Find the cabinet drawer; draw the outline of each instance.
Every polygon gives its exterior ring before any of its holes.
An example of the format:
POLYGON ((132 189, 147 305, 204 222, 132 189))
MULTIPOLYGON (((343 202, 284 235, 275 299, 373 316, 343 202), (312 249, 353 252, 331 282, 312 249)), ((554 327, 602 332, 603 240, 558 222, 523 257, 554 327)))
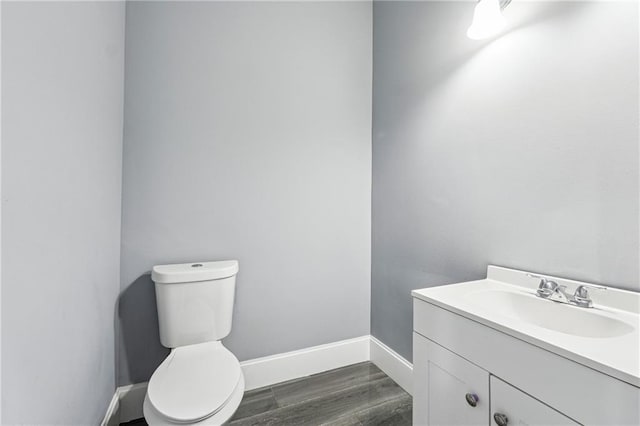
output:
POLYGON ((492 425, 500 426, 494 417, 496 414, 505 416, 508 421, 508 425, 574 426, 579 424, 555 410, 494 376, 490 376, 491 400, 491 419, 492 425))
POLYGON ((414 333, 414 414, 414 424, 435 426, 446 425, 487 425, 489 413, 489 373, 466 360, 419 335, 414 333))

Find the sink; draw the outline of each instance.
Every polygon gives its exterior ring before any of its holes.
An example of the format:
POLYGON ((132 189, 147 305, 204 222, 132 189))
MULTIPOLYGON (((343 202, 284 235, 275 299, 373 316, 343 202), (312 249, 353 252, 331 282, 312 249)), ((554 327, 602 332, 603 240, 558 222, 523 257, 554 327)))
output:
MULTIPOLYGON (((593 294, 594 307, 586 308, 552 301, 536 296, 539 280, 530 278, 533 272, 516 270, 497 266, 489 265, 487 269, 487 278, 483 279, 431 287, 412 291, 413 299, 423 301, 517 339, 601 372, 640 388, 640 293, 611 287, 593 294)), ((559 285, 566 286, 570 295, 578 286, 591 284, 558 277, 548 277, 559 285)))
POLYGON ((543 299, 528 293, 500 290, 485 290, 483 291, 475 291, 465 294, 468 302, 478 307, 509 318, 561 333, 588 338, 610 338, 622 336, 633 332, 635 328, 627 323, 609 316, 595 308, 582 308, 543 299))
POLYGON ((525 424, 516 417, 522 413, 541 414, 543 408, 531 405, 515 407, 526 397, 562 413, 568 417, 527 419, 526 424, 552 425, 584 424, 603 425, 640 425, 638 405, 640 398, 640 292, 592 284, 559 277, 545 276, 546 280, 555 282, 568 295, 575 294, 578 288, 590 288, 589 293, 577 292, 585 300, 592 299, 593 307, 583 307, 538 297, 537 290, 543 279, 535 277, 536 273, 488 265, 487 278, 428 287, 412 291, 414 326, 414 405, 417 409, 414 419, 450 419, 452 415, 467 415, 464 401, 482 401, 482 395, 488 395, 488 404, 480 408, 478 420, 458 416, 457 424, 494 424, 495 414, 505 414, 510 423, 525 424), (524 394, 502 402, 502 394, 494 392, 494 375, 524 394), (419 405, 432 399, 431 386, 438 387, 440 399, 436 405, 419 405), (480 398, 460 398, 466 393, 480 398), (436 417, 430 416, 434 411, 443 414, 436 417))

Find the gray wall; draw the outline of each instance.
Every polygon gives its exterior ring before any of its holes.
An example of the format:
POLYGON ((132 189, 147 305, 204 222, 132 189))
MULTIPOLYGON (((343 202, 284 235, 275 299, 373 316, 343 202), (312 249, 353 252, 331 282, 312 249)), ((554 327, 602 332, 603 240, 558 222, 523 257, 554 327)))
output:
POLYGON ((240 263, 233 329, 225 344, 242 360, 369 334, 370 314, 371 66, 371 3, 362 2, 234 2, 131 2, 127 4, 125 130, 122 253, 122 291, 119 308, 119 384, 146 381, 167 352, 159 344, 153 285, 147 273, 154 264, 237 258, 240 263))
POLYGON ((577 2, 517 2, 512 2, 505 12, 512 29, 494 41, 474 42, 464 36, 472 16, 472 2, 376 2, 374 6, 374 44, 372 333, 407 358, 411 359, 411 289, 485 277, 487 263, 508 266, 639 290, 638 61, 638 3, 577 2))
POLYGON ((2 424, 99 424, 114 392, 114 309, 119 287, 119 274, 124 32, 124 2, 45 2, 41 3, 3 2, 2 9, 2 389, 2 424))

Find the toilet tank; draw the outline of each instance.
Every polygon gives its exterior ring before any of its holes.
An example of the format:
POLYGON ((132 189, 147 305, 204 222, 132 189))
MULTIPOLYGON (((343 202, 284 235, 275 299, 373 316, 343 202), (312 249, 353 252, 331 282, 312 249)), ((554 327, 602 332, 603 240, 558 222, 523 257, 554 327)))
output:
POLYGON ((205 262, 154 266, 152 270, 152 279, 155 285, 161 345, 169 348, 220 340, 229 334, 231 329, 235 290, 235 282, 239 264, 236 260, 225 261, 205 262))

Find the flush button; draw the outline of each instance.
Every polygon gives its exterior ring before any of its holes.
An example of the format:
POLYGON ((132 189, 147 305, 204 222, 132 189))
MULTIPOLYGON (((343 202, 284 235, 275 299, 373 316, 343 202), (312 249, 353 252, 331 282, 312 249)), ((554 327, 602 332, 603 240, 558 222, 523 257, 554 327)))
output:
POLYGON ((204 264, 196 263, 194 264, 192 264, 191 267, 193 268, 202 267, 203 265, 204 264))

